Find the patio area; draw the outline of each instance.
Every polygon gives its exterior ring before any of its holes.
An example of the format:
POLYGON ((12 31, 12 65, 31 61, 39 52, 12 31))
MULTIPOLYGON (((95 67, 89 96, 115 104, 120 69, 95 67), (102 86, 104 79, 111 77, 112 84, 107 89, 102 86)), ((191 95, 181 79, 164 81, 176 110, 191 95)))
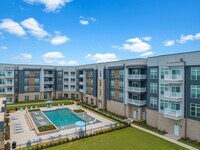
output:
MULTIPOLYGON (((80 127, 76 127, 68 128, 63 130, 59 130, 59 131, 54 133, 42 135, 37 135, 35 131, 29 127, 28 123, 25 117, 25 110, 19 110, 14 113, 10 113, 10 138, 9 142, 12 144, 14 142, 16 142, 17 145, 21 147, 25 147, 28 141, 32 143, 37 141, 41 142, 49 140, 52 140, 57 138, 71 136, 75 137, 78 136, 78 131, 79 131, 80 127), (76 133, 77 133, 77 134, 73 134, 76 133)), ((88 115, 95 119, 99 120, 99 122, 95 124, 89 124, 85 127, 87 131, 91 130, 90 131, 103 127, 109 126, 114 124, 115 123, 107 119, 92 112, 82 108, 85 112, 88 115)), ((41 111, 46 111, 64 108, 67 108, 71 110, 78 109, 76 108, 80 106, 74 105, 69 105, 65 106, 54 106, 50 108, 44 107, 40 108, 41 111)))

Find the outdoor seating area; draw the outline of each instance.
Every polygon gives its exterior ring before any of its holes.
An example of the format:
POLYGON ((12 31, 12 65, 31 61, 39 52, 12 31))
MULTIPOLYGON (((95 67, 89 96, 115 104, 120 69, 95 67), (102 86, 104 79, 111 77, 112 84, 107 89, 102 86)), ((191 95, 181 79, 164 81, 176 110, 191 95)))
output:
POLYGON ((14 116, 11 117, 11 118, 13 121, 13 130, 15 134, 20 133, 24 131, 21 123, 19 122, 18 117, 14 116))

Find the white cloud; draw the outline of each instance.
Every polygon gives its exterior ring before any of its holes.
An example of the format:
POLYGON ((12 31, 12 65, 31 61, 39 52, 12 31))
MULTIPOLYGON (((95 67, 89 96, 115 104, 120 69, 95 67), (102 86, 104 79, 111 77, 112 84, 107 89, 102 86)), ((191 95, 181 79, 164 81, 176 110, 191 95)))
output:
POLYGON ((13 58, 14 59, 22 60, 27 61, 31 60, 32 59, 32 55, 27 53, 23 53, 13 58))
POLYGON ((66 6, 64 5, 71 2, 74 0, 23 0, 26 2, 30 4, 43 4, 45 7, 45 11, 48 12, 54 12, 59 11, 62 7, 66 6))
POLYGON ((147 51, 149 52, 145 52, 140 55, 142 57, 149 56, 155 54, 151 51, 147 51))
POLYGON ((19 23, 16 22, 11 19, 3 19, 2 23, 0 23, 0 29, 1 29, 10 33, 18 36, 22 36, 26 35, 26 33, 22 27, 21 27, 19 23))
POLYGON ((173 40, 167 40, 169 41, 164 41, 163 44, 165 46, 170 47, 168 46, 173 46, 175 43, 175 41, 173 40))
POLYGON ((89 21, 85 20, 80 20, 80 24, 84 25, 88 25, 89 23, 89 21))
POLYGON ((46 53, 42 56, 44 61, 47 63, 52 63, 57 62, 58 59, 61 59, 66 57, 60 52, 54 51, 56 52, 48 52, 46 53))
POLYGON ((1 46, 0 49, 1 49, 5 50, 9 48, 6 46, 1 46))
POLYGON ((78 64, 75 60, 65 61, 67 60, 63 60, 56 62, 60 65, 77 65, 78 64))
POLYGON ((56 36, 52 38, 50 42, 52 43, 50 44, 57 45, 63 44, 69 41, 71 39, 66 36, 58 35, 56 35, 56 36))
POLYGON ((118 60, 117 56, 113 53, 108 53, 102 54, 98 53, 94 55, 90 54, 86 55, 85 58, 88 59, 95 61, 98 63, 101 62, 105 62, 114 61, 118 60))
POLYGON ((96 18, 92 17, 86 17, 80 16, 79 19, 80 17, 80 22, 79 20, 80 24, 85 25, 87 25, 91 22, 96 22, 96 18))
POLYGON ((151 41, 152 37, 148 36, 149 37, 143 37, 142 39, 145 41, 151 41))
POLYGON ((198 33, 194 34, 184 35, 182 34, 179 40, 177 41, 182 44, 188 42, 186 41, 199 40, 200 38, 200 33, 198 33))
POLYGON ((49 36, 49 33, 43 29, 43 26, 37 22, 34 18, 28 18, 21 22, 21 25, 25 28, 29 30, 27 31, 37 38, 42 39, 47 36, 49 36))
POLYGON ((120 49, 129 51, 134 52, 144 52, 149 50, 150 48, 151 50, 151 45, 146 42, 142 41, 140 38, 136 37, 137 38, 134 38, 126 40, 126 44, 125 42, 121 47, 118 48, 120 49))

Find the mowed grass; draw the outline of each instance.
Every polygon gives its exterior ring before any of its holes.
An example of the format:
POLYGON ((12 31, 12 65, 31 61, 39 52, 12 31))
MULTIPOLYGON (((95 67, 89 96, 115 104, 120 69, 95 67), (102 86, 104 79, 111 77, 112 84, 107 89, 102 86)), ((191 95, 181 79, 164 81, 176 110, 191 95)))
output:
POLYGON ((98 150, 182 150, 186 149, 184 148, 172 143, 157 137, 132 127, 128 127, 128 128, 116 131, 109 133, 96 136, 84 139, 83 139, 58 146, 46 149, 49 150, 64 150, 68 149, 73 150, 93 150, 91 149, 98 150))

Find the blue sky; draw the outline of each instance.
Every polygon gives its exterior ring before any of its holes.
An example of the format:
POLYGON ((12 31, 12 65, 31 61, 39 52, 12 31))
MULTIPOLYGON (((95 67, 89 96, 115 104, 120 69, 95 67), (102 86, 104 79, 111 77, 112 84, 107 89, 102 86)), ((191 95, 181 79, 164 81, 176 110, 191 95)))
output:
POLYGON ((55 1, 47 0, 1 0, 0 11, 0 50, 1 56, 0 63, 13 63, 63 65, 74 65, 125 59, 153 56, 164 54, 176 53, 189 51, 200 50, 200 0, 108 0, 53 0, 55 1))

